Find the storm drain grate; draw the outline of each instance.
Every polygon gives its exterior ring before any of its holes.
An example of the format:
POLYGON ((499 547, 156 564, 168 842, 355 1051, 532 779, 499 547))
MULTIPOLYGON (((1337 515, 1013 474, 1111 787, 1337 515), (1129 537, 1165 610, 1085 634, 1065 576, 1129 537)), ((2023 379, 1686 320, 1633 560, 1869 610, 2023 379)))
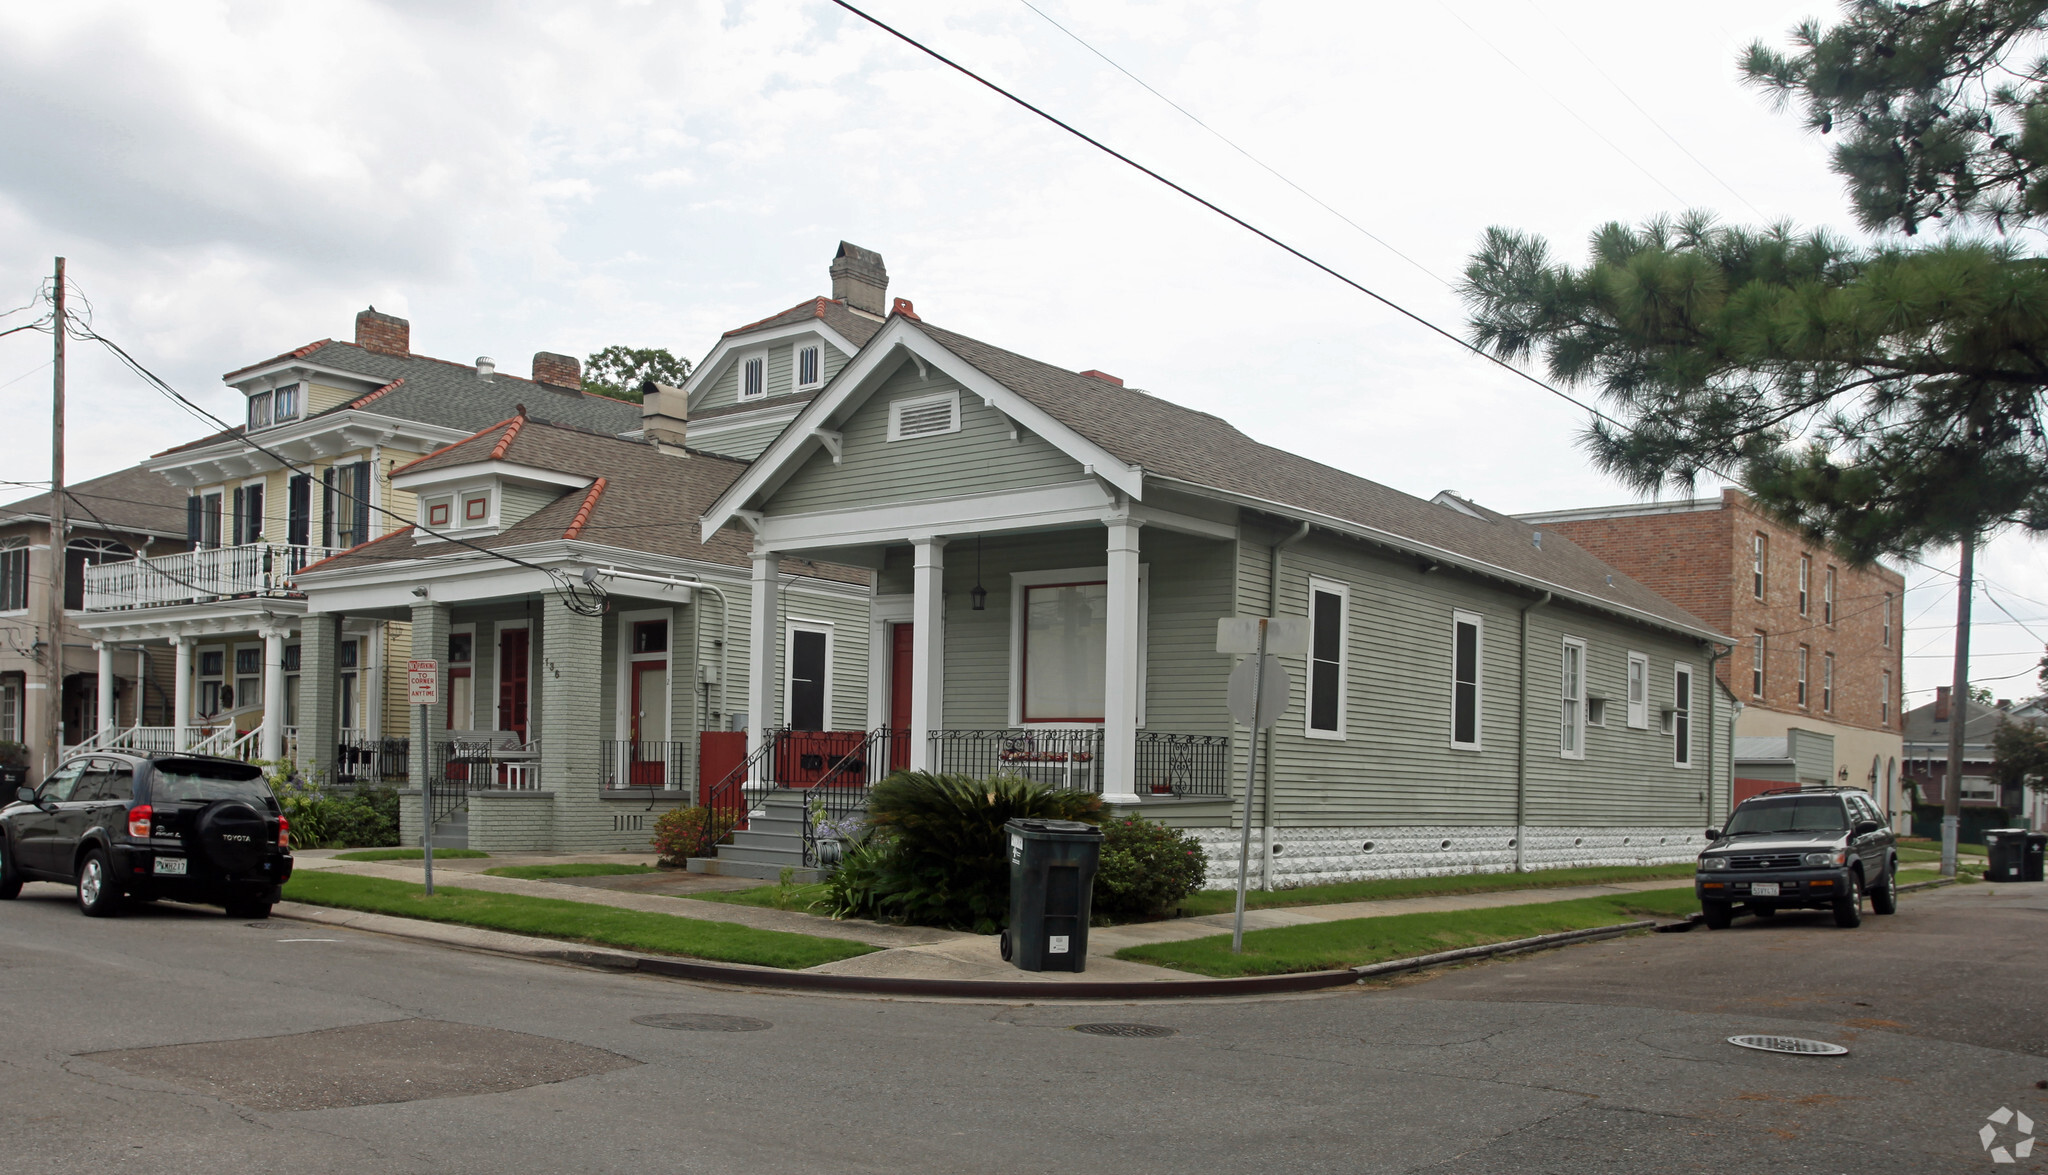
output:
POLYGON ((1170 1027, 1144 1024, 1107 1022, 1075 1025, 1072 1030, 1090 1035, 1125 1038, 1156 1038, 1176 1035, 1178 1030, 1170 1027))
POLYGON ((1833 1056, 1848 1054, 1849 1050, 1844 1046, 1827 1042, 1800 1038, 1770 1035, 1740 1035, 1728 1038, 1728 1043, 1748 1049, 1796 1055, 1833 1056))
POLYGON ((773 1026, 770 1022, 756 1018, 704 1013, 671 1013, 643 1015, 633 1018, 633 1023, 656 1028, 686 1031, 715 1032, 746 1032, 766 1030, 773 1026))

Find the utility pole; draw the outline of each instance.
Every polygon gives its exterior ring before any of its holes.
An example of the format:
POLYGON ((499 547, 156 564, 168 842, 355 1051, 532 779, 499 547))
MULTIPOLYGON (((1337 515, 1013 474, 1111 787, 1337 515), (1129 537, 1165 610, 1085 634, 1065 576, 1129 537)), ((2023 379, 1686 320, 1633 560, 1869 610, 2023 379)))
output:
POLYGON ((1974 532, 1963 538, 1958 575, 1957 626, 1956 630, 1942 827, 1940 874, 1945 877, 1956 876, 1960 817, 1960 790, 1965 736, 1969 710, 1969 690, 1968 667, 1976 537, 1974 532))
POLYGON ((65 258, 55 258, 53 340, 53 412, 51 486, 48 511, 50 532, 48 564, 47 633, 44 668, 46 681, 43 732, 43 775, 55 771, 61 757, 65 613, 65 578, 68 532, 65 507, 65 431, 66 351, 65 258))

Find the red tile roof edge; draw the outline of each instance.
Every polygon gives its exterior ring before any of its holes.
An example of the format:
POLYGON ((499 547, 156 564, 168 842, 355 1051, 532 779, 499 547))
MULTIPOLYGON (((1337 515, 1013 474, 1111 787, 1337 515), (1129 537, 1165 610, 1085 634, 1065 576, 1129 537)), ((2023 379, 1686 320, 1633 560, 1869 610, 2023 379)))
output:
POLYGON ((591 486, 571 523, 562 535, 565 540, 576 539, 588 521, 590 515, 608 484, 608 479, 601 475, 591 486))
POLYGON ((381 536, 358 544, 343 551, 338 552, 301 569, 297 574, 302 574, 315 570, 326 563, 363 550, 368 547, 411 532, 416 528, 412 523, 381 536))
MULTIPOLYGON (((724 332, 722 337, 730 337, 750 331, 802 308, 807 303, 801 302, 784 310, 747 324, 724 332)), ((812 316, 823 320, 826 304, 844 304, 841 300, 820 296, 807 300, 812 307, 812 316)))
POLYGON ((361 397, 350 403, 349 408, 354 409, 361 408, 394 390, 405 383, 405 379, 400 377, 378 389, 361 397))
POLYGON ((422 462, 458 447, 469 443, 498 429, 506 426, 524 417, 513 417, 496 423, 459 440, 452 442, 391 470, 391 475, 396 475, 422 462))
POLYGON ((332 338, 324 338, 295 349, 256 363, 225 373, 222 377, 223 381, 231 380, 237 376, 266 366, 288 360, 302 358, 315 351, 334 342, 332 338))
POLYGON ((520 412, 511 422, 510 426, 490 452, 489 460, 502 460, 514 440, 526 424, 527 418, 522 404, 520 412))

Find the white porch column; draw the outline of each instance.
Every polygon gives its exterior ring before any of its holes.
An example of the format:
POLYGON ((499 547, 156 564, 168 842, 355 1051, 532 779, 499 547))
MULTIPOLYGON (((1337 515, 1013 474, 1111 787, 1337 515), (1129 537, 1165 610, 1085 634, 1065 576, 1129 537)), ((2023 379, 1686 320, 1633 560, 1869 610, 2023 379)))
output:
MULTIPOLYGON (((780 643, 779 555, 774 552, 757 550, 753 555, 749 626, 747 742, 750 757, 764 747, 776 726, 775 717, 778 653, 780 643)), ((766 781, 755 779, 748 782, 759 784, 766 781)))
POLYGON ((1113 518, 1106 525, 1107 600, 1103 770, 1104 803, 1137 803, 1135 753, 1139 706, 1139 655, 1143 635, 1139 623, 1139 523, 1113 518))
POLYGON ((137 675, 137 684, 133 710, 132 728, 139 729, 144 723, 144 711, 147 703, 148 657, 147 651, 139 647, 135 650, 137 675))
POLYGON ((943 538, 928 537, 913 539, 914 552, 912 625, 913 631, 909 764, 911 770, 926 771, 939 769, 944 765, 935 761, 931 745, 931 734, 944 728, 943 699, 944 641, 943 538))
POLYGON ((181 636, 176 639, 175 646, 173 706, 174 747, 179 753, 189 749, 188 743, 192 697, 194 638, 181 636))
POLYGON ((283 669, 285 630, 281 627, 268 627, 263 631, 264 645, 263 691, 264 709, 260 742, 260 757, 274 762, 284 757, 285 709, 285 675, 283 669))
POLYGON ((105 746, 111 739, 116 725, 114 675, 114 649, 112 643, 105 641, 95 641, 98 660, 97 671, 97 734, 100 745, 105 746))

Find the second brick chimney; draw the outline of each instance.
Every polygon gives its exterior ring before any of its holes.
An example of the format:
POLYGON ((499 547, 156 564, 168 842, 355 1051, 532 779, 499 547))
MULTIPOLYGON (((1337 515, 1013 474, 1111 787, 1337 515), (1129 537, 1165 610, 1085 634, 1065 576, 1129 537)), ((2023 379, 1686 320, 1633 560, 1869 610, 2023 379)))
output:
POLYGON ((532 378, 534 382, 566 390, 581 391, 581 372, 579 360, 572 356, 558 353, 538 352, 532 358, 532 378))
POLYGON ((355 343, 368 350, 398 356, 409 356, 409 323, 407 319, 379 312, 372 306, 355 316, 355 343))
POLYGON ((1936 691, 1934 721, 1939 722, 1944 722, 1950 719, 1952 707, 1951 686, 1937 686, 1936 691))
POLYGON ((677 456, 686 456, 685 444, 687 429, 687 396, 682 388, 647 381, 641 385, 643 428, 644 436, 662 452, 677 456))
POLYGON ((882 256, 876 252, 842 241, 829 268, 833 299, 842 301, 850 308, 881 319, 889 313, 886 298, 888 278, 882 256))

